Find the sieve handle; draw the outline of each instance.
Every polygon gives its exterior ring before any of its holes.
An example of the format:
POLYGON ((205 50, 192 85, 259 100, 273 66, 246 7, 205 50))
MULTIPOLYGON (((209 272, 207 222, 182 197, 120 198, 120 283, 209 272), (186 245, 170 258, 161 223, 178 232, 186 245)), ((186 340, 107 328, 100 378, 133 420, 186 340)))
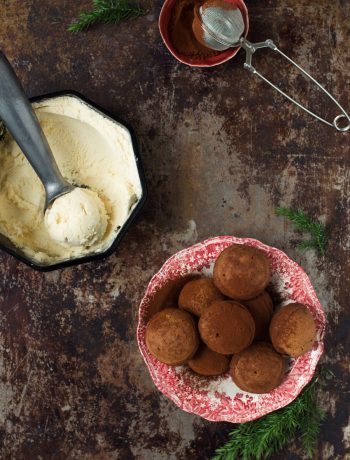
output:
POLYGON ((240 38, 240 44, 246 53, 246 61, 243 67, 259 77, 291 102, 318 120, 342 132, 346 132, 350 130, 350 116, 332 95, 316 80, 307 72, 285 54, 275 45, 273 41, 269 39, 263 42, 255 43, 250 42, 244 38, 240 38), (288 95, 255 69, 255 68, 252 64, 252 56, 257 50, 262 48, 269 48, 277 52, 299 70, 314 83, 335 103, 342 113, 334 118, 333 122, 328 121, 313 112, 288 95), (346 125, 342 127, 342 123, 346 120, 346 125))

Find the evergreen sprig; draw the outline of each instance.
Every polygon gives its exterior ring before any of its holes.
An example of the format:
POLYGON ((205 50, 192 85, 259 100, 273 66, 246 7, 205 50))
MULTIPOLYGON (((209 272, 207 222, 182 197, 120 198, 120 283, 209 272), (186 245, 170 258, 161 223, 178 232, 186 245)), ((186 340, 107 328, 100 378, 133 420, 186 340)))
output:
POLYGON ((312 220, 309 216, 307 216, 303 210, 294 210, 290 208, 283 207, 279 207, 275 209, 276 215, 286 217, 295 224, 296 230, 309 233, 311 236, 310 240, 303 241, 298 244, 298 248, 302 250, 315 249, 323 256, 325 252, 326 238, 325 229, 324 225, 320 222, 316 220, 312 220))
POLYGON ((85 30, 97 22, 110 23, 115 23, 130 19, 136 18, 146 13, 141 7, 133 2, 133 0, 92 0, 93 7, 92 10, 80 13, 77 19, 72 22, 68 27, 69 32, 79 32, 85 30))
POLYGON ((317 405, 316 384, 319 376, 316 376, 304 389, 296 400, 285 407, 254 421, 240 424, 235 429, 229 433, 229 441, 223 446, 216 450, 212 460, 254 460, 266 459, 283 448, 292 439, 299 435, 303 449, 309 458, 312 458, 316 445, 321 423, 325 417, 325 412, 317 405))

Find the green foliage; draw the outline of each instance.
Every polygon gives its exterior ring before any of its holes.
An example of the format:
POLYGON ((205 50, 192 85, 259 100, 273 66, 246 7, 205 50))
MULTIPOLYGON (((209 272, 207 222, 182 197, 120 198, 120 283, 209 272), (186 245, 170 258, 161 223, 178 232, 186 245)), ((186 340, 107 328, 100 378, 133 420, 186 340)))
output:
POLYGON ((71 23, 67 29, 71 32, 79 32, 85 30, 97 22, 110 23, 115 23, 126 20, 136 18, 146 13, 145 11, 131 0, 92 0, 93 6, 92 10, 81 13, 76 20, 71 23))
POLYGON ((316 445, 321 423, 325 417, 325 412, 321 408, 317 406, 316 393, 316 384, 318 377, 317 375, 304 389, 296 400, 287 406, 269 414, 257 420, 237 425, 235 429, 229 433, 229 441, 222 447, 216 450, 212 460, 247 460, 256 459, 254 460, 266 459, 283 448, 290 440, 299 436, 303 448, 308 457, 312 459, 316 445))
POLYGON ((310 240, 299 242, 298 248, 302 250, 316 249, 321 255, 324 255, 326 242, 325 227, 321 222, 313 220, 305 214, 303 210, 295 210, 288 208, 283 207, 279 207, 275 209, 277 215, 286 217, 295 224, 296 230, 309 233, 311 236, 310 240))

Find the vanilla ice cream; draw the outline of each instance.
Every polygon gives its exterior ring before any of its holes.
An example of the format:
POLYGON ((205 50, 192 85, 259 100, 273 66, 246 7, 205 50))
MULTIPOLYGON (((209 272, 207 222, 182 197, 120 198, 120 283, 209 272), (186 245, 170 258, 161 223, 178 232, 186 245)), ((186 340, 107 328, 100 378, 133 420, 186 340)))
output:
POLYGON ((81 188, 77 188, 72 191, 57 198, 47 210, 45 214, 45 223, 48 231, 52 239, 68 246, 83 247, 88 247, 102 239, 107 228, 108 218, 105 207, 102 201, 94 191, 81 188))
POLYGON ((66 180, 78 187, 87 187, 63 196, 54 201, 44 220, 45 191, 34 171, 16 143, 8 133, 0 143, 0 233, 10 239, 14 245, 21 249, 27 257, 40 264, 51 264, 89 254, 99 253, 108 249, 142 195, 142 190, 129 131, 123 126, 93 109, 87 104, 74 96, 59 96, 33 105, 61 172, 66 180))

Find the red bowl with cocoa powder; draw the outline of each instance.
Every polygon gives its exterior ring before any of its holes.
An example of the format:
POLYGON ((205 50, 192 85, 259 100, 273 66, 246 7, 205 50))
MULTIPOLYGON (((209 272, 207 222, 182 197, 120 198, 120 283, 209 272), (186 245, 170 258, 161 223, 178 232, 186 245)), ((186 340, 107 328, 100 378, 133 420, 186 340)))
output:
MULTIPOLYGON (((190 49, 188 53, 181 53, 174 45, 172 38, 172 20, 177 8, 179 8, 181 0, 165 0, 159 16, 159 29, 163 40, 170 53, 179 61, 184 64, 194 67, 212 67, 223 63, 234 57, 241 47, 234 47, 224 51, 214 52, 210 52, 209 49, 207 53, 199 48, 197 52, 192 54, 190 49)), ((243 0, 226 0, 226 1, 235 5, 239 8, 242 13, 245 25, 244 36, 245 38, 247 36, 249 28, 249 20, 247 8, 243 0)), ((191 28, 189 34, 193 33, 191 28)), ((197 3, 194 0, 193 4, 197 3)))

